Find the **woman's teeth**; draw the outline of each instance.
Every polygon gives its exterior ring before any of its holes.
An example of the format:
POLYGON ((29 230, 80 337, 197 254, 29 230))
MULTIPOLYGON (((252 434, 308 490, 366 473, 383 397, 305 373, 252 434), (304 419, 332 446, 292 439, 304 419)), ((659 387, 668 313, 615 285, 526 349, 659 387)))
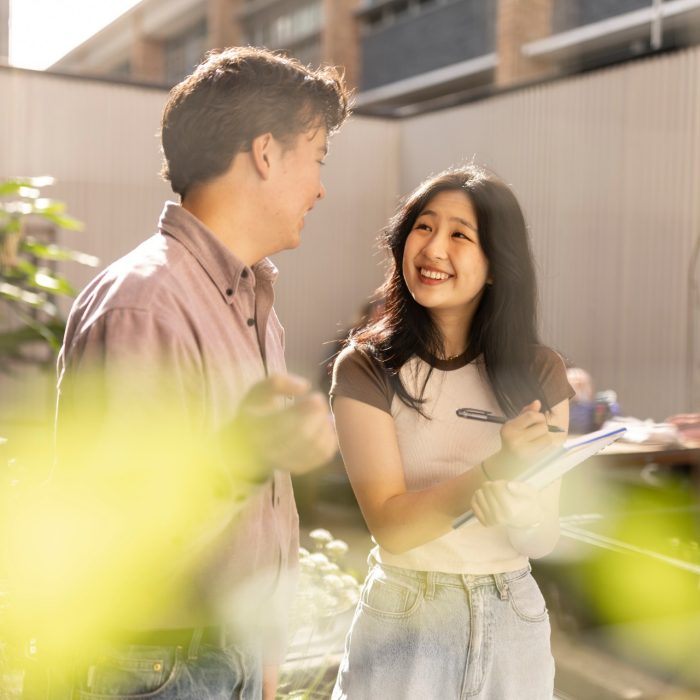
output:
POLYGON ((421 276, 437 280, 443 280, 447 279, 451 276, 446 273, 421 268, 420 272, 421 276))

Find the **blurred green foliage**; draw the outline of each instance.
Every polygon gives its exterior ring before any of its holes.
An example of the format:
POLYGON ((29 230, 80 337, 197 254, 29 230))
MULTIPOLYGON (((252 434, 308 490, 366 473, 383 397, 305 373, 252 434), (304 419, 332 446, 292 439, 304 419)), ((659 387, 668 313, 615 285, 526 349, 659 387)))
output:
POLYGON ((49 347, 56 353, 60 347, 65 323, 53 299, 60 296, 73 297, 76 292, 68 280, 56 270, 56 262, 71 261, 95 267, 99 260, 93 256, 57 245, 53 240, 43 240, 32 232, 40 229, 52 231, 59 229, 82 231, 82 224, 67 214, 65 203, 41 196, 41 189, 54 183, 51 177, 31 178, 17 178, 0 181, 0 371, 10 371, 12 362, 37 362, 37 354, 28 351, 38 343, 49 347))

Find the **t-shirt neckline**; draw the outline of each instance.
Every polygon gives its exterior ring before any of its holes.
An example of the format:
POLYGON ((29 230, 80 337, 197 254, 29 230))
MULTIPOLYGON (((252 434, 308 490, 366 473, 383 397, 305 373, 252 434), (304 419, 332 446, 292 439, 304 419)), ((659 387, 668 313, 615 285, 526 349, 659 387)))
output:
POLYGON ((418 353, 419 358, 434 368, 441 371, 452 371, 460 369, 471 363, 476 359, 476 355, 468 348, 458 356, 448 359, 441 359, 427 353, 418 353))

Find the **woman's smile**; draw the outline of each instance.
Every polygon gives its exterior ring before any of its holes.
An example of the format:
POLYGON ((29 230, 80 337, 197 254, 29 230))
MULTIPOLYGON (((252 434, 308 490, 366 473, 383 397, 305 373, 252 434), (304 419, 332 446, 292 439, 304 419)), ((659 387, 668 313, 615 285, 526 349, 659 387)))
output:
POLYGON ((423 284, 432 285, 440 284, 448 280, 454 276, 446 272, 428 267, 419 267, 420 275, 419 279, 423 284))
POLYGON ((403 258, 403 269, 404 279, 411 294, 418 303, 434 313, 458 310, 469 318, 478 304, 489 275, 488 261, 479 243, 477 216, 471 201, 466 193, 458 191, 445 191, 437 194, 429 201, 418 215, 406 240, 403 258))

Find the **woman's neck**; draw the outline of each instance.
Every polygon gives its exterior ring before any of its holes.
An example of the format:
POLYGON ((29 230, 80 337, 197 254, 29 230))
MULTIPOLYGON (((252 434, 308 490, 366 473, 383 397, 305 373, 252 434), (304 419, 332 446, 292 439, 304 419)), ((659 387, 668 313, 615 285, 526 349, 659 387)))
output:
POLYGON ((467 319, 462 309, 458 312, 450 310, 451 311, 431 311, 431 316, 439 331, 443 342, 443 349, 444 357, 441 359, 452 359, 464 353, 467 348, 467 342, 471 321, 471 315, 467 319))

